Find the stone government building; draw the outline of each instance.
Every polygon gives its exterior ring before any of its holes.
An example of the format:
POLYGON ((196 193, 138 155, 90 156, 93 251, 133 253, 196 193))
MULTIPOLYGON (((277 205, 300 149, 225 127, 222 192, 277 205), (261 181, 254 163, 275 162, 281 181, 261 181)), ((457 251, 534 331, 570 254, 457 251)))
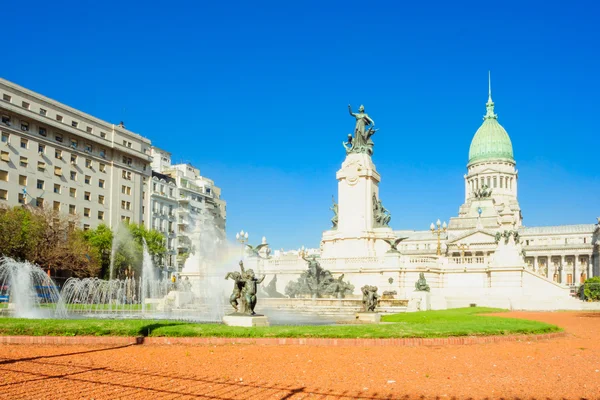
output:
POLYGON ((3 79, 0 79, 0 205, 49 208, 64 214, 78 216, 81 229, 88 230, 104 223, 114 230, 123 222, 138 223, 161 232, 165 236, 168 252, 161 266, 170 272, 180 271, 188 254, 194 251, 190 245, 191 221, 195 215, 209 215, 214 219, 222 236, 225 232, 226 203, 221 197, 221 191, 212 180, 201 175, 198 169, 189 164, 171 164, 171 154, 152 145, 150 140, 127 129, 123 123, 116 125, 102 120, 3 79))
MULTIPOLYGON (((373 148, 347 156, 336 176, 338 183, 338 204, 334 204, 334 227, 323 234, 319 251, 322 266, 346 277, 356 288, 365 284, 378 286, 381 291, 397 291, 399 297, 411 301, 419 274, 424 273, 432 290, 426 301, 426 307, 436 309, 476 304, 521 309, 585 309, 592 307, 571 297, 587 278, 600 275, 600 222, 587 224, 538 227, 524 227, 518 196, 518 173, 509 135, 499 123, 495 112, 490 90, 483 122, 471 141, 465 179, 465 200, 447 226, 438 222, 425 231, 393 230, 381 218, 387 211, 382 205, 378 186, 380 178, 371 157, 373 148), (391 245, 398 239, 396 252, 391 245)), ((283 294, 287 284, 306 268, 302 252, 275 252, 273 258, 257 261, 257 268, 264 273, 277 275, 277 290, 283 294)))

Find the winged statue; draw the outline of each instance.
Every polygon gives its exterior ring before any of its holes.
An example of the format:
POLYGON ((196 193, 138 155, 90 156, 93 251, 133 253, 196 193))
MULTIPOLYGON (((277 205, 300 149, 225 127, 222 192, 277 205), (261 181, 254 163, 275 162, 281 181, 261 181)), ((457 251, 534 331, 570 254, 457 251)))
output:
POLYGON ((387 252, 399 252, 399 250, 397 248, 398 244, 399 244, 404 240, 408 238, 409 237, 401 237, 393 240, 389 239, 383 239, 384 241, 390 245, 390 250, 387 252))
POLYGON ((247 244, 247 246, 246 244, 247 250, 250 254, 250 257, 256 257, 265 259, 270 258, 269 256, 265 257, 261 256, 260 252, 262 248, 266 247, 269 245, 267 243, 263 243, 256 246, 254 246, 247 244))

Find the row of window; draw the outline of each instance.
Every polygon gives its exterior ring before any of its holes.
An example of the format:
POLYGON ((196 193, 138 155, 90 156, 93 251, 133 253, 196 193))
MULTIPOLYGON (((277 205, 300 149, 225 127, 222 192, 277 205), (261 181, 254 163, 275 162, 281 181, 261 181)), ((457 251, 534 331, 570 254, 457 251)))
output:
POLYGON ((491 177, 492 176, 486 176, 488 177, 483 177, 471 179, 469 182, 472 191, 477 190, 485 184, 491 188, 503 188, 512 189, 513 177, 505 176, 498 176, 500 177, 495 176, 491 177))
MULTIPOLYGON (((21 106, 23 108, 31 111, 31 104, 25 101, 22 101, 21 106)), ((40 115, 48 117, 48 112, 46 109, 39 107, 39 113, 40 115)), ((56 121, 66 123, 66 122, 63 116, 57 113, 55 117, 56 121)), ((12 103, 12 96, 7 94, 3 94, 3 100, 12 103)), ((79 129, 80 123, 75 120, 71 120, 71 127, 79 129)), ((85 132, 89 133, 93 133, 94 130, 92 126, 86 126, 85 132)), ((100 136, 106 140, 107 134, 108 133, 100 131, 100 136)))

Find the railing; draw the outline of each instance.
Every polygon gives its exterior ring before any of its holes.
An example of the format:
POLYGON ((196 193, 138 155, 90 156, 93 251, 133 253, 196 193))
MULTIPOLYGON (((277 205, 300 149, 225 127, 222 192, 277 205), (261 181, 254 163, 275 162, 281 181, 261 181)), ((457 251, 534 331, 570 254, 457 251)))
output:
POLYGON ((487 262, 486 257, 482 256, 469 256, 467 257, 450 257, 449 260, 449 264, 456 264, 460 265, 465 264, 475 264, 480 265, 487 264, 487 262))
POLYGON ((438 260, 438 258, 437 257, 427 256, 417 256, 419 257, 410 256, 408 260, 409 265, 410 264, 437 264, 438 260))

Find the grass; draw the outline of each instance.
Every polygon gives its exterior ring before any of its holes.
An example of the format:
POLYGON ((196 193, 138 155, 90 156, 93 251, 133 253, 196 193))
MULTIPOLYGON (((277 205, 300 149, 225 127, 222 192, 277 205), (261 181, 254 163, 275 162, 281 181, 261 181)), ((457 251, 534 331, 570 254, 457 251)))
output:
POLYGON ((383 317, 383 321, 391 323, 376 325, 290 326, 257 327, 253 328, 232 327, 219 324, 190 323, 177 321, 129 319, 125 320, 103 319, 60 320, 54 319, 36 320, 9 318, 0 318, 0 335, 65 336, 155 336, 178 337, 295 338, 385 338, 471 336, 550 333, 560 331, 560 327, 536 321, 478 315, 482 313, 492 313, 506 311, 498 309, 475 307, 469 308, 396 314, 383 317))

